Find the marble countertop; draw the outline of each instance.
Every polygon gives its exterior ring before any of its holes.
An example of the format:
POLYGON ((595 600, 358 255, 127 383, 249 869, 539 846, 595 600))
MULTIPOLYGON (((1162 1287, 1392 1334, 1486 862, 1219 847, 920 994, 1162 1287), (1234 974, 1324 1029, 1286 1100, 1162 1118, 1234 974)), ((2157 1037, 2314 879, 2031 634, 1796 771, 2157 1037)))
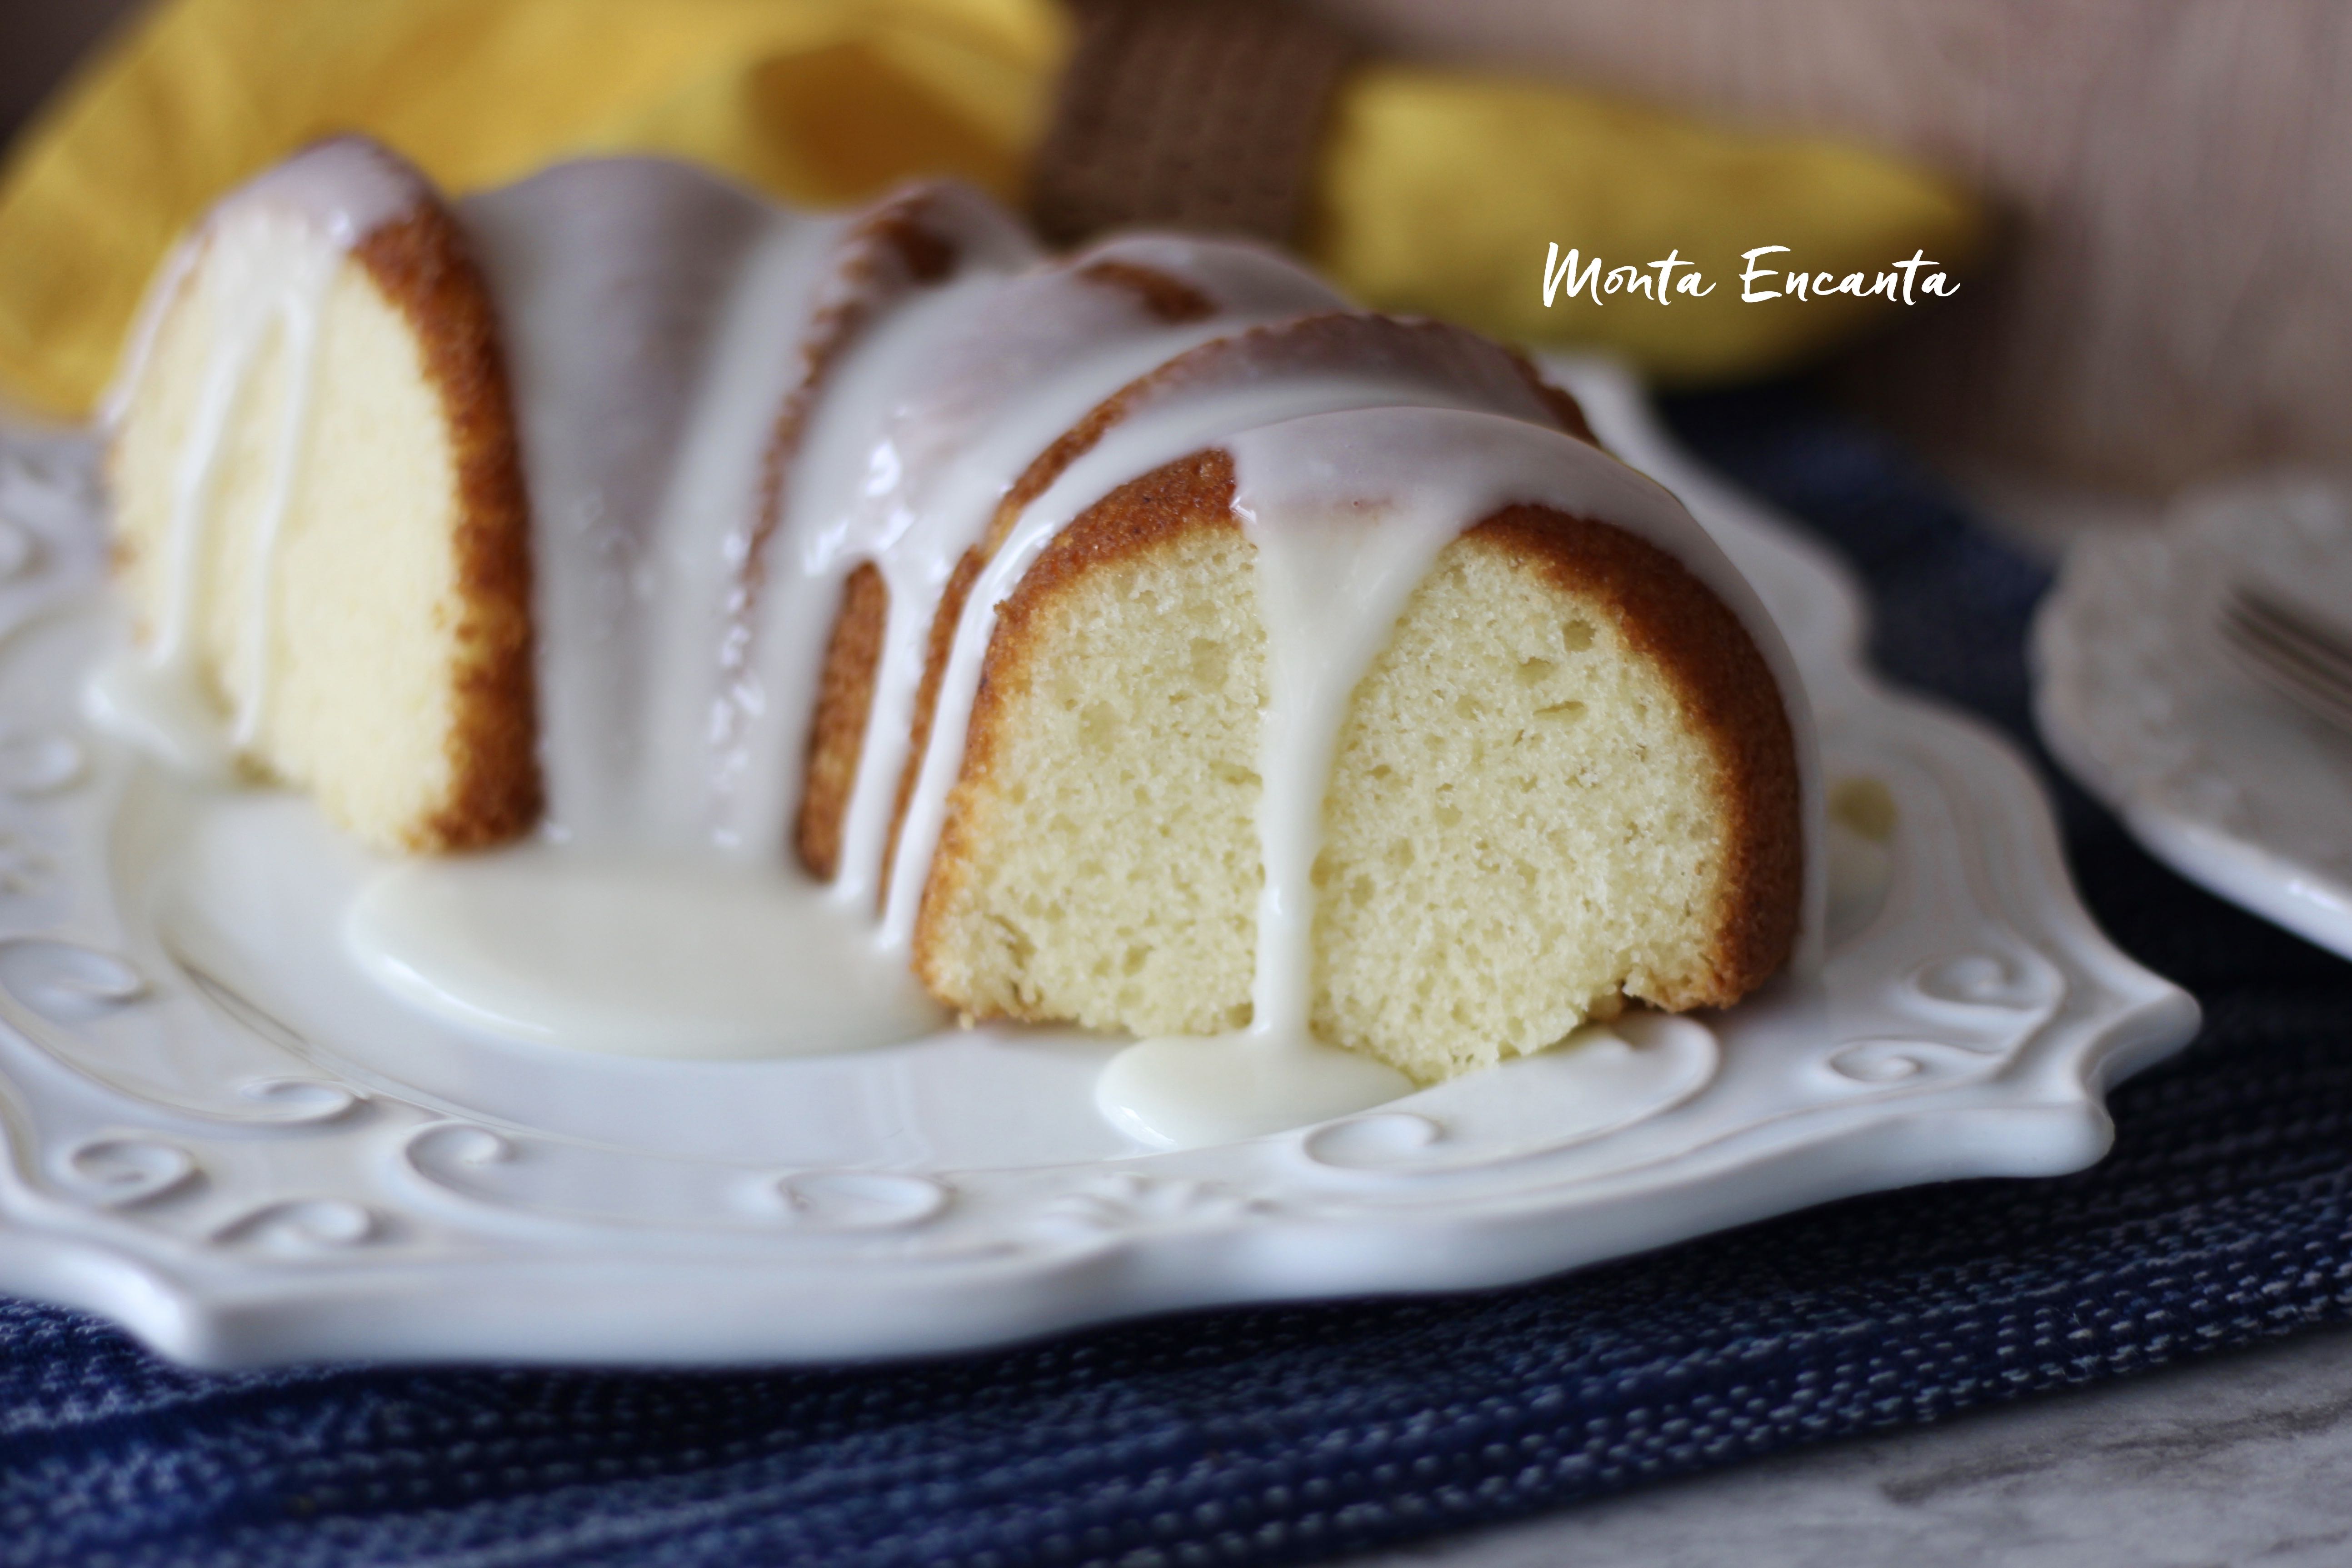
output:
POLYGON ((1808 1568, 1887 1563, 1910 1568, 2186 1568, 2260 1563, 2264 1568, 2336 1568, 2352 1560, 2352 1331, 2333 1331, 1871 1438, 1850 1440, 1643 1490, 1531 1521, 1350 1560, 1350 1568, 1558 1568, 1566 1563, 1675 1568, 1808 1568))

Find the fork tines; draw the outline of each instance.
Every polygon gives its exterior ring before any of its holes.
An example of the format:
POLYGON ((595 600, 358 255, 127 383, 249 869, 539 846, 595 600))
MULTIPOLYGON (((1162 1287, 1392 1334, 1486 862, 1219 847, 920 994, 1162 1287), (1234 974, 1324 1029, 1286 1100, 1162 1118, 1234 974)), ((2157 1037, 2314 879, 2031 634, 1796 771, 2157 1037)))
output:
POLYGON ((2352 731, 2352 634, 2332 627, 2267 591, 2241 584, 2232 588, 2223 603, 2219 625, 2223 645, 2240 667, 2274 691, 2324 720, 2352 731))

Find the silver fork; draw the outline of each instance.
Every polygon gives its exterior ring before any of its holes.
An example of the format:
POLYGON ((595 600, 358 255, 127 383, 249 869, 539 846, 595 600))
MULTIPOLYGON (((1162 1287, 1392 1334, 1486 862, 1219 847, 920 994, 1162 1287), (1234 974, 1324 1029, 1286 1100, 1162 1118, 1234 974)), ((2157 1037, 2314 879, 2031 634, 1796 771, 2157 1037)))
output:
POLYGON ((2352 631, 2339 628, 2261 588, 2241 584, 2233 585, 2222 605, 2219 625, 2223 647, 2241 669, 2314 716, 2352 733, 2352 631))

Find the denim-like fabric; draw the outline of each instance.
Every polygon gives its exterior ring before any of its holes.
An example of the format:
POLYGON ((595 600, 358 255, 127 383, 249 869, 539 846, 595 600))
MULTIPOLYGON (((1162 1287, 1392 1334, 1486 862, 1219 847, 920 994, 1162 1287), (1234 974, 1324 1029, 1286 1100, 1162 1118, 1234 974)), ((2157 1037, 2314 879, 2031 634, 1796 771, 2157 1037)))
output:
MULTIPOLYGON (((2187 886, 2149 861, 2085 798, 2058 790, 2078 879, 2106 930, 2143 961, 2191 986, 2210 1010, 2206 1035, 2185 1057, 2116 1093, 2117 1149, 2097 1170, 2063 1180, 1966 1183, 1860 1199, 1531 1287, 1455 1298, 1209 1312, 1071 1335, 1035 1348, 892 1368, 684 1373, 337 1369, 213 1377, 162 1365, 92 1319, 35 1306, 0 1304, 0 1563, 908 1564, 1225 1564, 1296 1563, 1533 1510, 1793 1446, 2124 1373, 2352 1315, 2352 968, 2187 886)), ((2021 636, 2045 576, 1969 525, 1945 494, 1901 457, 1787 388, 1678 403, 1672 417, 1702 455, 1817 528, 1859 566, 1877 598, 1876 657, 1887 671, 2027 736, 2021 636)))

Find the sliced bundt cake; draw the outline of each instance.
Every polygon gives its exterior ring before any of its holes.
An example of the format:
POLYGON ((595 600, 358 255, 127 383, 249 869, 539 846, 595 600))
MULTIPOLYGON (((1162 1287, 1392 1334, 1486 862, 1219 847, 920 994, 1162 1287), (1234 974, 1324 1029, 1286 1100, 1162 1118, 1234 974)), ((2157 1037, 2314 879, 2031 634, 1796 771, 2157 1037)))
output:
POLYGON ((1673 1009, 1732 1003, 1785 963, 1806 915, 1807 739, 1792 666, 1752 593, 1686 511, 1593 445, 1577 407, 1517 355, 1457 329, 1353 313, 1290 260, 1250 245, 1139 235, 1047 260, 1001 210, 961 186, 919 186, 845 219, 789 214, 712 176, 659 160, 585 160, 450 207, 391 153, 345 140, 310 151, 223 202, 166 268, 113 407, 110 474, 133 642, 95 685, 113 721, 185 762, 287 781, 376 847, 425 852, 485 847, 530 831, 578 851, 730 858, 786 879, 795 855, 841 921, 872 921, 940 1002, 970 1017, 1061 1020, 1147 1035, 1313 1034, 1430 1081, 1545 1045, 1633 1000, 1673 1009))

